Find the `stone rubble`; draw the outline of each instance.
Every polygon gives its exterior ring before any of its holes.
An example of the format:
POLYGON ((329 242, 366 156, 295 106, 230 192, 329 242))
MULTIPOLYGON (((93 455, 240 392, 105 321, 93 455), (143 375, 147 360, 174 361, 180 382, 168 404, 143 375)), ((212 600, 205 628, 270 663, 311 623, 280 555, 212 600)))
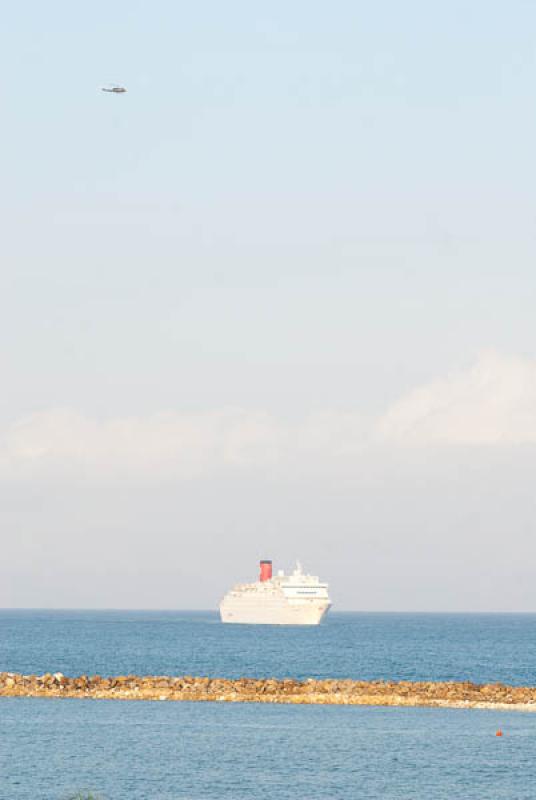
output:
POLYGON ((2 672, 0 676, 0 697, 49 697, 173 701, 255 702, 270 703, 453 707, 460 708, 499 708, 536 711, 536 687, 509 686, 499 683, 480 685, 469 682, 436 682, 329 680, 256 679, 250 678, 231 679, 184 676, 177 677, 127 675, 108 677, 82 675, 71 679, 60 672, 46 673, 41 676, 2 672))

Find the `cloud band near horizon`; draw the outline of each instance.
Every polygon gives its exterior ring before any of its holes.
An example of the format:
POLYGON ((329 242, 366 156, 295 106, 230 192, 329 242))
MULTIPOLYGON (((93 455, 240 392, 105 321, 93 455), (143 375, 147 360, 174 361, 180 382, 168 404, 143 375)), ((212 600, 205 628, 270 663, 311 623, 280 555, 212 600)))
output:
POLYGON ((72 476, 107 479, 121 477, 189 479, 227 471, 269 467, 274 470, 287 463, 310 465, 316 462, 318 469, 330 469, 334 462, 341 461, 350 469, 353 461, 372 449, 385 447, 408 448, 536 444, 536 360, 491 351, 481 355, 472 366, 418 387, 404 395, 382 414, 367 417, 358 410, 343 411, 331 409, 308 414, 294 423, 281 419, 265 410, 226 408, 203 412, 167 411, 144 417, 128 417, 99 420, 72 409, 50 409, 37 412, 6 427, 0 435, 0 476, 4 479, 24 479, 34 477, 72 476))

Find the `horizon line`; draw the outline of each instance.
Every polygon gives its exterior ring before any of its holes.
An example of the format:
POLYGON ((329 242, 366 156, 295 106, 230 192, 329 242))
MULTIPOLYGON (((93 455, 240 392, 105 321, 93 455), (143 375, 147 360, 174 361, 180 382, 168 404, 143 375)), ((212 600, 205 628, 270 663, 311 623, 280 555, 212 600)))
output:
MULTIPOLYGON (((120 607, 75 607, 53 606, 49 607, 19 606, 0 606, 0 613, 9 611, 58 612, 98 612, 102 613, 115 612, 156 613, 177 613, 218 614, 218 610, 213 608, 178 608, 164 607, 160 608, 120 607)), ((335 611, 331 610, 327 620, 334 615, 340 614, 415 615, 464 615, 468 614, 477 615, 536 615, 536 610, 450 610, 446 609, 440 610, 377 610, 355 609, 339 609, 335 611)))

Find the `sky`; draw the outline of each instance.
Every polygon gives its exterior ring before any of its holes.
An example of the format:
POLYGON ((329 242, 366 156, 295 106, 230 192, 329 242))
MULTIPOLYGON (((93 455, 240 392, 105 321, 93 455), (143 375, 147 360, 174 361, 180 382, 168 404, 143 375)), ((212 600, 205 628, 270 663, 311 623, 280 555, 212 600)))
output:
POLYGON ((527 0, 429 3, 422 1, 257 2, 95 1, 90 4, 29 0, 5 7, 0 34, 0 221, 0 376, 0 607, 213 608, 234 582, 256 578, 259 558, 273 558, 275 568, 291 568, 298 557, 309 571, 328 581, 335 609, 375 611, 536 611, 535 469, 536 465, 536 198, 535 5, 527 0), (128 87, 124 95, 105 94, 100 87, 115 83, 128 87))

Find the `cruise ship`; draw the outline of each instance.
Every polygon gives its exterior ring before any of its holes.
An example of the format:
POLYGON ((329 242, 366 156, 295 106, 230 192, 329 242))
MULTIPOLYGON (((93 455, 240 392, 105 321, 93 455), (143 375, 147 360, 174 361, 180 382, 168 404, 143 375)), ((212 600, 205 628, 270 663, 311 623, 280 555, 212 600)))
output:
POLYGON ((272 561, 263 559, 260 563, 260 573, 259 580, 253 583, 237 584, 225 595, 219 606, 221 621, 225 623, 287 625, 318 625, 331 606, 327 583, 320 583, 319 577, 305 574, 298 562, 292 574, 286 575, 281 569, 276 575, 272 575, 272 561))

